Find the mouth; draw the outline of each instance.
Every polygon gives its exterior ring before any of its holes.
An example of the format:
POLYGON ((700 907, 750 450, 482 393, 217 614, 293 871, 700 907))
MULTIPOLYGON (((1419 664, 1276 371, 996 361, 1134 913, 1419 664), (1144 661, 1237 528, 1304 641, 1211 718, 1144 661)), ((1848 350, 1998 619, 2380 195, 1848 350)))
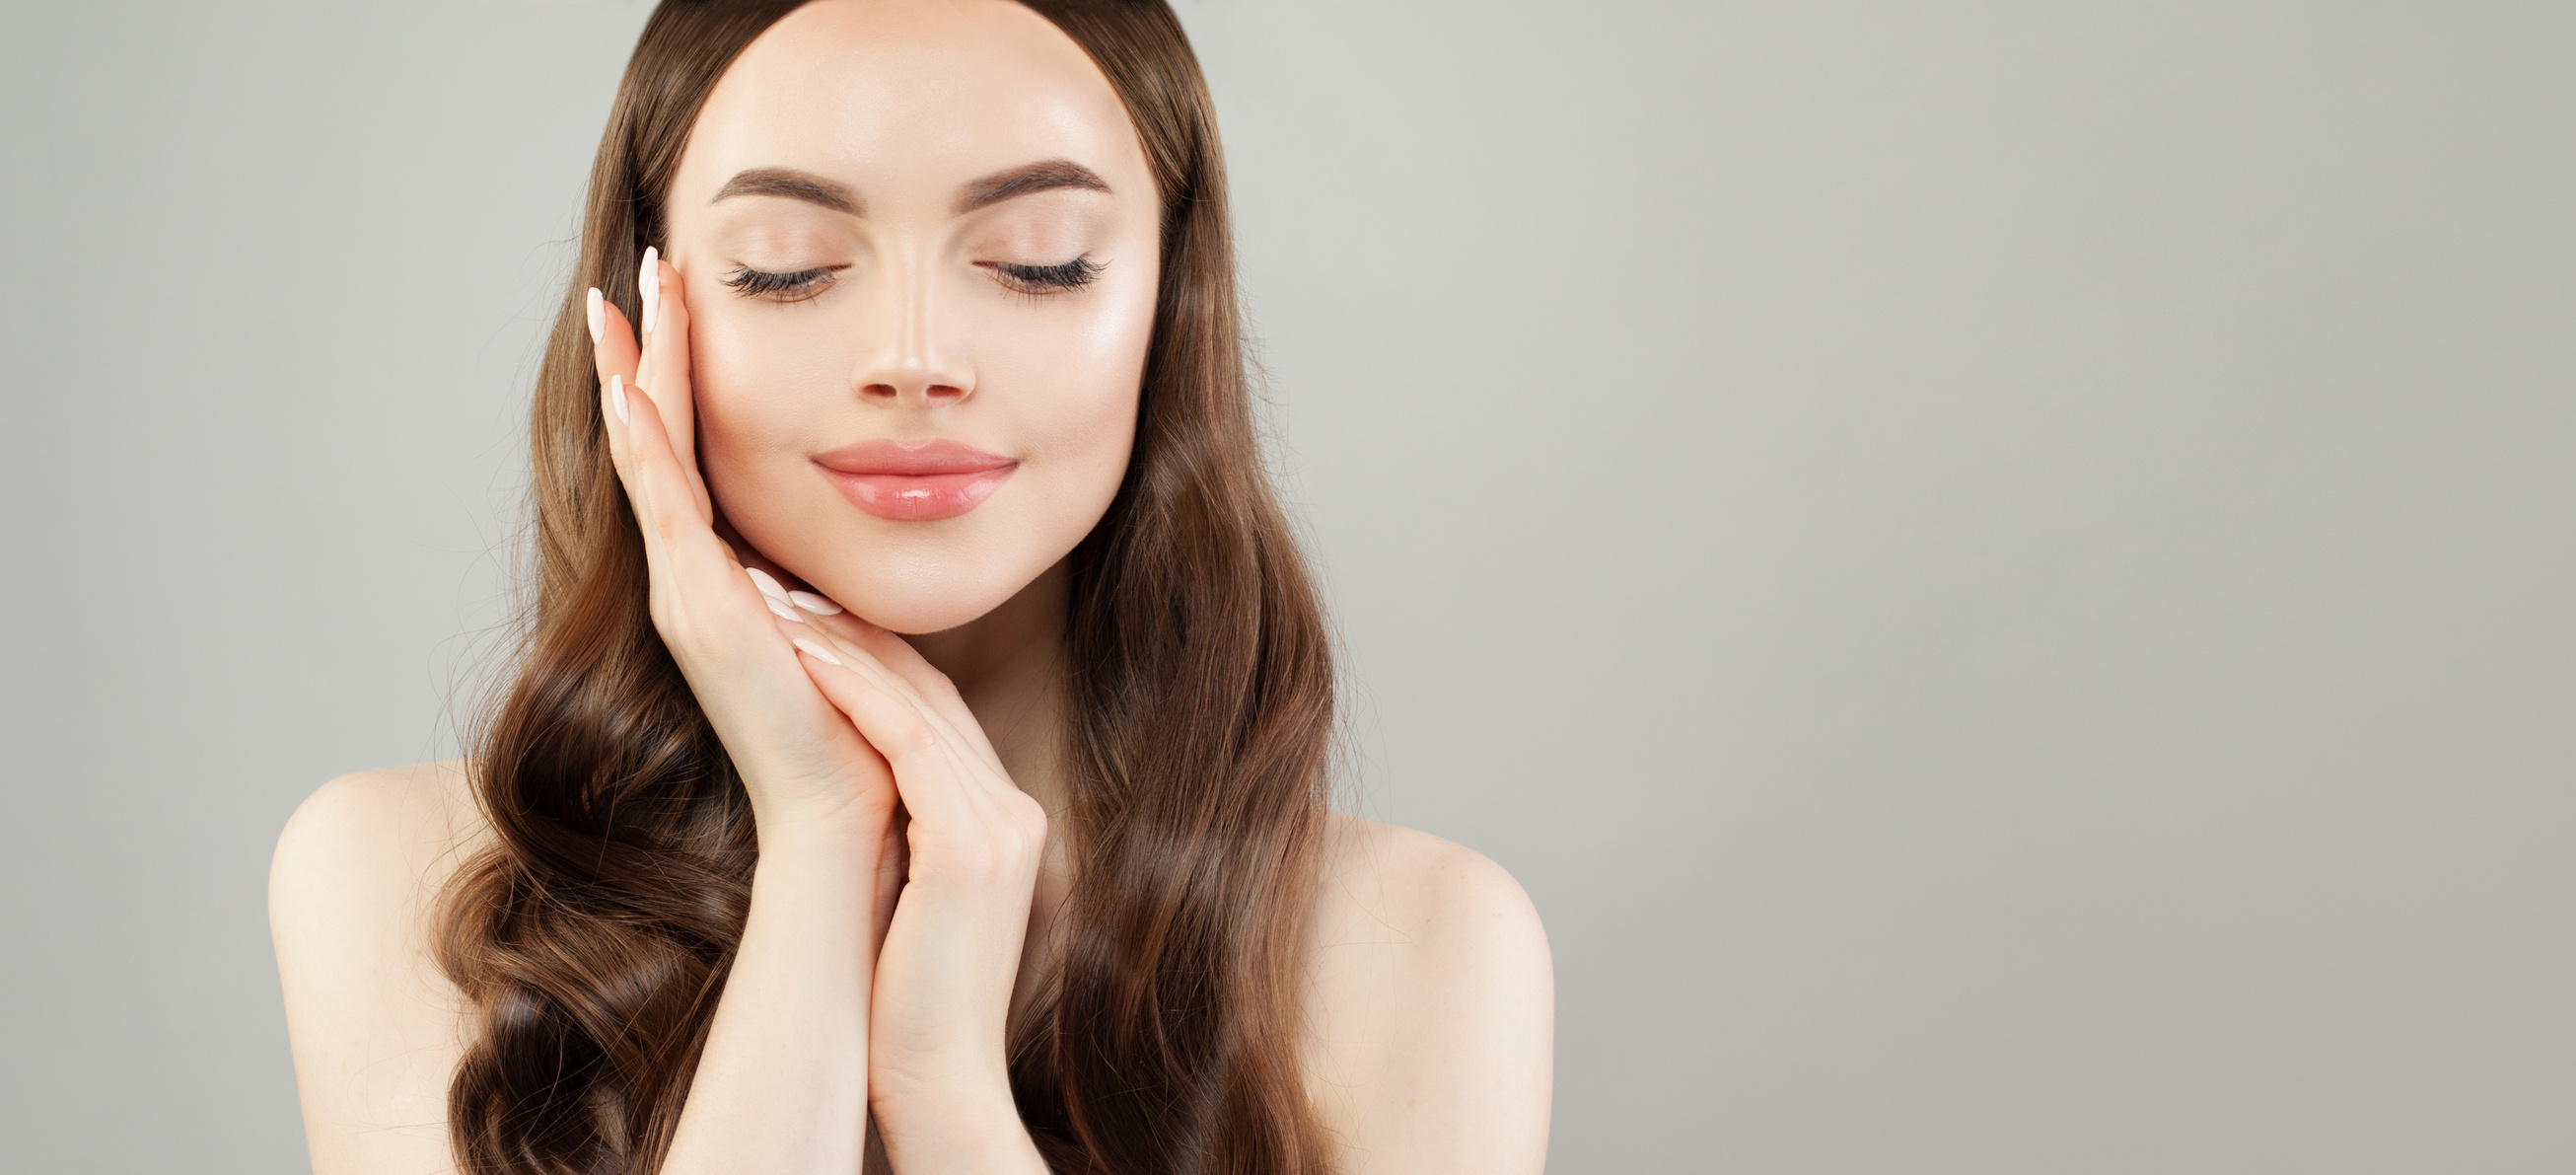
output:
POLYGON ((1016 469, 1019 462, 952 441, 935 439, 917 442, 871 440, 815 455, 812 460, 851 504, 876 517, 897 521, 932 521, 964 515, 991 496, 1016 469))

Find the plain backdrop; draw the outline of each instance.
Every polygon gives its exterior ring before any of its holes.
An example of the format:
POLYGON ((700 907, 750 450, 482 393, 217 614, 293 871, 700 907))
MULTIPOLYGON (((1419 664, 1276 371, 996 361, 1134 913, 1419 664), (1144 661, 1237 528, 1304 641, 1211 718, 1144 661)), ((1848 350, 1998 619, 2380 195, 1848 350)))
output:
MULTIPOLYGON (((2576 6, 2553 2, 1682 0, 1180 0, 1220 104, 1281 473, 1326 575, 1352 684, 1351 808, 1472 845, 1514 872, 1548 921, 1559 975, 1555 1172, 2531 1172, 2576 1170, 2576 466, 2576 6)), ((278 1172, 305 1161, 263 906, 269 848, 288 812, 330 775, 453 753, 454 700, 503 617, 534 344, 560 297, 586 164, 646 4, 614 1, 12 3, 0 17, 0 473, 7 491, 0 1165, 11 1172, 278 1172)))

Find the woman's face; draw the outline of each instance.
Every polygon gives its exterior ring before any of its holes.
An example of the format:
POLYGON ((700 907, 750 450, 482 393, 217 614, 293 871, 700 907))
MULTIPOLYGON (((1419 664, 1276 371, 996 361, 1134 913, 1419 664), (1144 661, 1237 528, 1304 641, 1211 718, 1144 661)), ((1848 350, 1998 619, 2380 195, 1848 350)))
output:
POLYGON ((1049 22, 1010 0, 818 0, 790 13, 753 42, 723 75, 698 118, 667 200, 668 250, 687 296, 703 472, 721 515, 759 553, 876 624, 907 634, 945 630, 985 615, 1066 556, 1103 515, 1127 467, 1157 292, 1159 207, 1149 168, 1120 100, 1085 52, 1049 22))

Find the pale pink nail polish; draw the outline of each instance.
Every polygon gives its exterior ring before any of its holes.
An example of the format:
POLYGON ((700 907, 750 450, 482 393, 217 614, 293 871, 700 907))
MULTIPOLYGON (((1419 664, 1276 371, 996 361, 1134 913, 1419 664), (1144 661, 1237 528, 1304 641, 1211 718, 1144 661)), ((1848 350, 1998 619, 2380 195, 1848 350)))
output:
POLYGON ((610 398, 615 413, 621 425, 629 423, 630 418, 621 375, 612 375, 610 383, 610 398))
POLYGON ((786 593, 789 601, 802 609, 820 615, 839 615, 843 610, 840 606, 826 598, 817 594, 798 590, 792 590, 786 593))
POLYGON ((802 617, 797 614, 796 610, 780 600, 764 596, 764 601, 770 611, 781 618, 791 622, 801 624, 805 623, 802 617))
POLYGON ((792 642, 795 647, 828 664, 841 665, 840 660, 829 651, 815 642, 798 637, 792 642))
POLYGON ((595 286, 588 290, 586 297, 586 312, 589 334, 594 346, 598 344, 604 332, 605 324, 602 292, 595 286))
POLYGON ((792 597, 779 581, 761 569, 754 567, 747 567, 745 572, 765 598, 784 603, 792 603, 792 597))

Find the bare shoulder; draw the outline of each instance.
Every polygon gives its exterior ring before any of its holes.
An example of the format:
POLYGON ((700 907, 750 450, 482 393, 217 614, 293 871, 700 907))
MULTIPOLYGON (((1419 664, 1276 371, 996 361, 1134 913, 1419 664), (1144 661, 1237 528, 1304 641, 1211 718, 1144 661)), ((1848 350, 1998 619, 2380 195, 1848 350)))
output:
POLYGON ((1471 849, 1422 832, 1335 813, 1330 821, 1310 934, 1308 1086, 1319 1113, 1343 1146, 1338 1166, 1345 1171, 1538 1171, 1544 1160, 1552 1064, 1553 971, 1543 926, 1523 887, 1500 865, 1471 849))
POLYGON ((316 1172, 448 1171, 444 1125, 445 1084, 461 1051, 466 1004, 436 964, 432 944, 440 894, 457 869, 489 841, 462 763, 444 762, 342 776, 322 785, 298 807, 279 837, 270 875, 270 918, 311 1154, 316 1172))
POLYGON ((296 959, 280 958, 282 963, 357 946, 350 933, 363 930, 370 941, 391 933, 425 949, 427 928, 414 922, 434 913, 437 895, 459 865, 488 842, 489 832, 473 802, 465 765, 450 761, 343 775, 322 785, 299 806, 282 831, 273 856, 270 884, 271 927, 281 949, 296 947, 296 959))
POLYGON ((1415 966, 1454 961, 1454 954, 1537 949, 1543 962, 1545 942, 1537 911, 1518 882, 1502 867, 1475 850, 1420 831, 1333 812, 1329 820, 1316 909, 1318 931, 1327 931, 1319 950, 1333 943, 1384 942, 1431 948, 1407 953, 1415 966))
POLYGON ((378 873, 391 864, 388 851, 405 863, 452 870, 452 857, 478 849, 489 832, 475 806, 465 763, 453 760, 342 775, 325 783, 301 803, 282 832, 274 862, 275 868, 290 871, 271 880, 295 880, 302 871, 340 865, 378 873))

